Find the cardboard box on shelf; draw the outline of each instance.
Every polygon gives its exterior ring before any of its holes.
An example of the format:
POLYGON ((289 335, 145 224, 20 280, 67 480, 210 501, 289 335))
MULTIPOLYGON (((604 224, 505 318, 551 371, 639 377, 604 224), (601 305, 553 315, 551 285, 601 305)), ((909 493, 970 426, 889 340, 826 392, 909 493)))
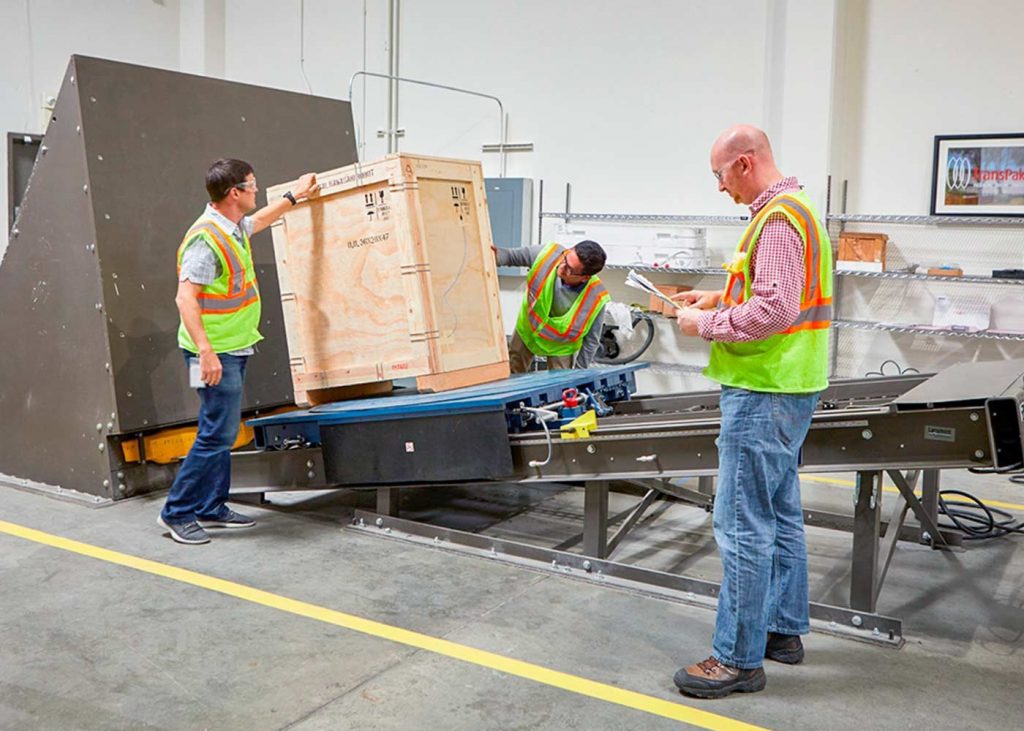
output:
MULTIPOLYGON (((654 295, 650 295, 648 309, 653 313, 659 313, 669 317, 675 317, 675 309, 654 295)), ((689 291, 692 287, 681 285, 667 285, 659 284, 655 285, 659 291, 669 297, 684 291, 689 291)))
POLYGON ((963 272, 960 267, 943 266, 941 267, 932 267, 927 269, 927 274, 931 276, 936 276, 959 277, 963 276, 963 272))
POLYGON ((858 271, 885 271, 885 266, 888 235, 880 233, 844 232, 840 234, 837 261, 837 268, 858 271), (864 267, 863 263, 869 263, 874 266, 864 267))

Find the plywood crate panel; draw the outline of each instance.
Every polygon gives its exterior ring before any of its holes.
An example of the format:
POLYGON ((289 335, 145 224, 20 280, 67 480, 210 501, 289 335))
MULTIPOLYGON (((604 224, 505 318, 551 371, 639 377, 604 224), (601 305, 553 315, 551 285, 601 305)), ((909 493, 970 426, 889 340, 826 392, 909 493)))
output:
MULTIPOLYGON (((272 228, 296 403, 312 403, 343 395, 338 389, 388 383, 392 378, 415 377, 422 390, 444 390, 508 377, 508 359, 482 172, 480 163, 398 154, 370 163, 354 165, 318 174, 321 192, 286 212, 272 228)), ((294 185, 290 182, 268 189, 268 199, 273 201, 294 185)))

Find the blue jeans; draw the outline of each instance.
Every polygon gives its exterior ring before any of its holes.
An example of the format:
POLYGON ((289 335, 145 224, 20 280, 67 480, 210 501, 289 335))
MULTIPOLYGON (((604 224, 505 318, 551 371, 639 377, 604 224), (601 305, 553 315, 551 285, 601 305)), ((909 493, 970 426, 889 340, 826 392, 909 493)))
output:
MULTIPOLYGON (((241 416, 241 404, 247 356, 218 355, 224 371, 219 385, 196 389, 200 399, 197 437, 176 476, 161 513, 166 523, 180 523, 202 518, 214 519, 224 512, 230 485, 230 451, 238 433, 241 416)), ((194 354, 184 351, 186 368, 194 354)))
POLYGON ((713 656, 723 664, 744 669, 762 666, 768 632, 796 635, 809 632, 807 559, 798 474, 799 452, 810 425, 819 394, 772 394, 723 386, 721 394, 721 431, 718 439, 719 469, 714 508, 714 533, 723 564, 723 576, 714 633, 713 656))

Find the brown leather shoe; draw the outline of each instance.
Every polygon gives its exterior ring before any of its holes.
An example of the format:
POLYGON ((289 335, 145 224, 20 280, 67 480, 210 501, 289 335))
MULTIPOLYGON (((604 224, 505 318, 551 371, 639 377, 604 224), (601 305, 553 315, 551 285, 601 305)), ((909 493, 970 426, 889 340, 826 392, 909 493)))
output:
POLYGON ((721 664, 716 658, 710 657, 703 661, 678 670, 674 677, 674 683, 682 693, 701 698, 720 698, 735 692, 756 692, 764 689, 767 680, 763 668, 741 669, 721 664))
POLYGON ((803 661, 805 652, 799 635, 787 635, 775 633, 769 633, 767 637, 765 657, 780 663, 795 665, 803 661))

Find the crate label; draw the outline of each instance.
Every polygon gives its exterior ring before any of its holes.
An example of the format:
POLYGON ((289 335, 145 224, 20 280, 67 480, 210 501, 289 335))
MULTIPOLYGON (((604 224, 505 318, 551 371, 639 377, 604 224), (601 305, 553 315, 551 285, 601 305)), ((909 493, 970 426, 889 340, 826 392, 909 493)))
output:
POLYGON ((386 190, 380 189, 381 190, 368 192, 364 194, 364 210, 369 221, 387 221, 390 217, 390 204, 386 196, 386 190))
POLYGON ((385 232, 383 233, 367 236, 351 240, 347 242, 347 248, 354 249, 383 242, 388 240, 390 236, 390 232, 385 232))
POLYGON ((467 191, 465 186, 460 186, 454 185, 450 187, 453 203, 460 220, 465 220, 469 215, 470 209, 467 191))
POLYGON ((924 438, 928 440, 948 442, 955 442, 955 428, 932 426, 925 425, 925 431, 924 438))
POLYGON ((358 179, 362 179, 370 177, 374 175, 374 170, 359 171, 358 174, 352 173, 330 178, 320 181, 320 189, 321 193, 332 188, 341 186, 354 181, 358 179))

